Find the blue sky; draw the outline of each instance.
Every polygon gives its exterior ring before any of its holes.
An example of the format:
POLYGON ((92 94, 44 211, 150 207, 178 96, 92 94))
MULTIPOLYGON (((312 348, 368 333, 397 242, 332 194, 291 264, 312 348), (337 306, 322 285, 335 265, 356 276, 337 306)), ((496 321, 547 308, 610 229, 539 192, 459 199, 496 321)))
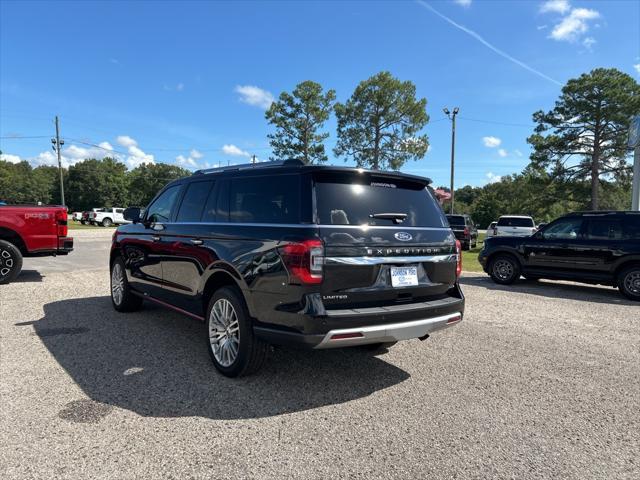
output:
MULTIPOLYGON (((360 81, 384 69, 416 84, 418 96, 427 98, 430 121, 425 130, 432 146, 424 159, 408 163, 402 170, 431 177, 436 185, 448 184, 450 151, 450 125, 441 108, 459 106, 456 149, 457 185, 481 185, 524 168, 530 150, 525 139, 532 132, 531 113, 552 107, 564 82, 596 67, 616 67, 640 80, 640 1, 493 1, 489 0, 362 2, 247 2, 26 2, 0 1, 0 137, 4 160, 28 159, 33 165, 53 163, 50 141, 54 115, 60 115, 65 163, 73 163, 88 155, 100 157, 115 153, 132 167, 144 161, 175 163, 191 167, 246 162, 252 153, 265 160, 270 152, 266 135, 272 130, 264 119, 264 109, 282 90, 290 90, 300 81, 311 79, 336 90, 339 101, 346 100, 360 81)), ((334 117, 327 124, 330 163, 345 164, 330 153, 336 139, 334 117)))

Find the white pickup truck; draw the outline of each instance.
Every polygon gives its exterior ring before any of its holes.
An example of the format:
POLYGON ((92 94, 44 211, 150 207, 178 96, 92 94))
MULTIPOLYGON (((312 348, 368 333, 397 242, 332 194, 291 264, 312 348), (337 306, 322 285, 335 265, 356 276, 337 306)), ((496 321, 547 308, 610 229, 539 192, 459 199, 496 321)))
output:
POLYGON ((101 209, 96 209, 89 213, 89 222, 93 225, 100 225, 105 227, 109 227, 115 224, 127 224, 132 222, 124 219, 123 214, 125 208, 103 208, 101 209))
POLYGON ((496 225, 493 230, 493 236, 529 236, 534 234, 537 230, 533 219, 529 216, 505 215, 499 218, 496 225))

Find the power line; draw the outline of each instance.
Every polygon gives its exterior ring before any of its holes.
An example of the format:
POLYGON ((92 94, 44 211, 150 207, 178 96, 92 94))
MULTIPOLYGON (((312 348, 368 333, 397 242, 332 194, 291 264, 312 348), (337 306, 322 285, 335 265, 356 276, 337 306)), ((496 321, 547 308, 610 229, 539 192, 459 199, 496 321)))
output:
POLYGON ((509 123, 507 122, 494 121, 490 120, 477 119, 466 117, 460 116, 459 118, 466 120, 482 123, 508 126, 521 127, 533 128, 536 126, 532 124, 509 123))
POLYGON ((0 136, 0 139, 34 139, 45 138, 49 138, 50 135, 39 135, 37 136, 0 136))

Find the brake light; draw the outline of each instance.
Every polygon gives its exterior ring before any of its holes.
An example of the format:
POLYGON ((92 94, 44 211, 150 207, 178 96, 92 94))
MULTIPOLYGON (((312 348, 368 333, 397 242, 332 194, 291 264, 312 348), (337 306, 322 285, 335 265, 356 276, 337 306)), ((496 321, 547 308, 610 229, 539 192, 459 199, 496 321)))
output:
POLYGON ((57 237, 66 237, 68 232, 68 227, 67 222, 68 214, 66 208, 63 210, 56 210, 55 214, 55 218, 57 227, 57 237))
POLYGON ((456 239, 456 250, 457 258, 456 273, 456 277, 460 277, 462 270, 462 256, 461 245, 460 241, 456 239))
POLYGON ((321 283, 323 278, 323 266, 324 250, 322 242, 316 239, 310 239, 285 245, 279 249, 280 255, 287 270, 290 276, 290 283, 315 284, 321 283))

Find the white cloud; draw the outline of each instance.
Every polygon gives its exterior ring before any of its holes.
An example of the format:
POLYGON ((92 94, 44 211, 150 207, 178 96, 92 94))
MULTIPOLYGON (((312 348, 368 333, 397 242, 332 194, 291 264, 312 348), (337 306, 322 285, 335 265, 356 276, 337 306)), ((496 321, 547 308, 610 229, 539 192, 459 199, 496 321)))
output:
POLYGON ((134 168, 144 163, 155 163, 154 156, 146 153, 139 147, 137 141, 131 137, 126 135, 117 136, 117 141, 121 146, 126 147, 129 155, 126 159, 126 162, 129 168, 134 168))
POLYGON ((118 136, 116 140, 119 145, 126 147, 137 146, 137 142, 132 138, 126 135, 121 135, 123 136, 118 136))
POLYGON ((487 183, 493 183, 500 182, 502 178, 500 177, 502 176, 497 175, 492 172, 488 172, 486 175, 487 181, 487 183))
POLYGON ((501 139, 498 138, 493 136, 486 136, 482 138, 483 143, 485 147, 492 148, 498 147, 501 143, 501 139))
POLYGON ((508 156, 508 152, 504 149, 503 150, 502 148, 498 150, 498 155, 503 158, 508 156))
POLYGON ((197 163, 195 159, 191 157, 186 157, 182 155, 178 155, 176 158, 176 163, 181 166, 189 168, 189 167, 193 168, 197 168, 197 163))
MULTIPOLYGON (((574 8, 570 7, 569 3, 565 2, 562 9, 553 10, 549 9, 545 12, 552 12, 559 13, 563 15, 550 33, 549 37, 557 41, 578 42, 589 30, 590 26, 589 22, 600 17, 600 13, 596 10, 585 8, 574 8)), ((589 37, 582 43, 588 48, 595 43, 595 39, 589 37)), ((541 9, 544 13, 545 10, 541 9)))
POLYGON ((570 5, 568 0, 547 0, 542 4, 540 8, 540 12, 543 13, 553 12, 563 14, 570 10, 570 5))
POLYGON ((250 156, 252 155, 248 152, 243 150, 236 146, 232 144, 225 144, 222 148, 222 152, 227 155, 236 156, 252 157, 250 156))
POLYGON ((274 101, 274 97, 271 93, 256 86, 246 85, 245 86, 239 85, 235 87, 234 91, 240 95, 240 101, 253 106, 257 106, 267 110, 274 101))
POLYGON ((640 76, 640 63, 636 64, 634 64, 633 67, 640 76))
POLYGON ((455 3, 464 7, 468 7, 472 4, 472 0, 454 0, 455 3))
POLYGON ((523 154, 520 150, 516 149, 513 151, 514 153, 517 157, 523 157, 523 154))
POLYGON ((190 152, 190 156, 195 159, 199 159, 203 157, 204 156, 202 153, 195 149, 192 149, 190 152))
POLYGON ((591 50, 591 47, 598 42, 592 37, 586 37, 582 42, 583 45, 587 50, 591 50))
POLYGON ((22 160, 19 155, 7 154, 0 154, 0 160, 2 160, 6 161, 10 163, 16 164, 22 161, 22 160))

